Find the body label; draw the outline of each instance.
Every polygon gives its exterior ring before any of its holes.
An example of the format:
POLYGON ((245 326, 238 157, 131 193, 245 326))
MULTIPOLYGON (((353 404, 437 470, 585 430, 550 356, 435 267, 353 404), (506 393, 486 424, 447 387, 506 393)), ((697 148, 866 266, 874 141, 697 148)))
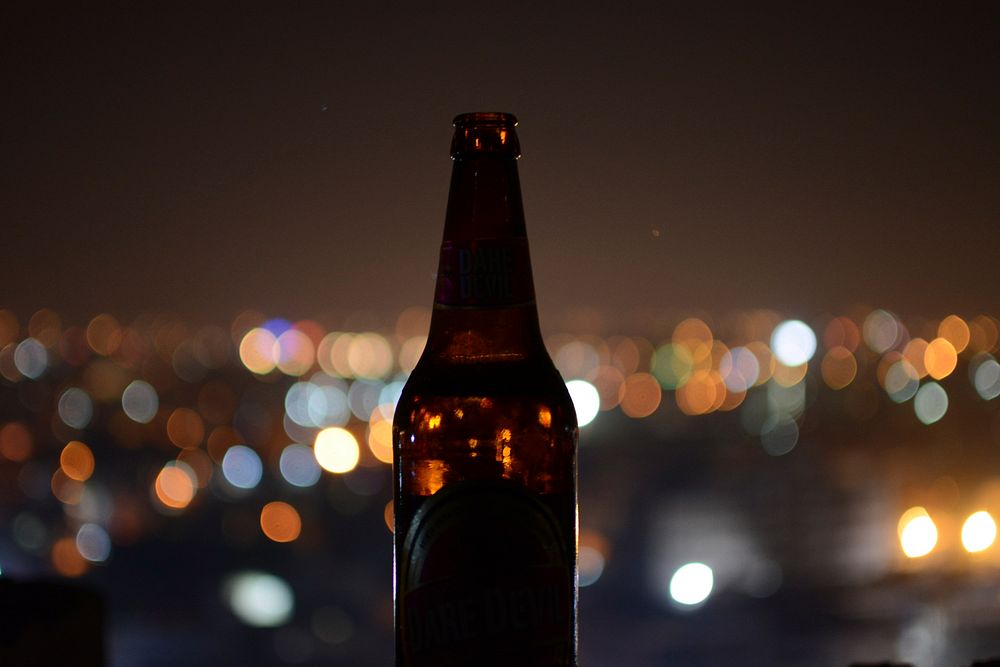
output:
POLYGON ((553 511, 536 495, 510 480, 464 482, 446 487, 426 500, 415 515, 403 545, 398 595, 400 631, 407 665, 571 664, 575 643, 575 548, 553 511))
POLYGON ((442 244, 435 300, 440 305, 463 307, 485 307, 523 304, 534 300, 527 240, 522 238, 486 239, 463 241, 447 241, 442 244))

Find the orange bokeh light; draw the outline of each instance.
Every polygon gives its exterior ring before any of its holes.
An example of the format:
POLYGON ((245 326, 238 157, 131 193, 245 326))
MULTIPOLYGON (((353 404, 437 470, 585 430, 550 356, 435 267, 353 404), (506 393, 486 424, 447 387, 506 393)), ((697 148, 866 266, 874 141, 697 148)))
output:
POLYGON ((154 484, 154 488, 157 499, 166 507, 172 509, 182 509, 188 506, 194 497, 195 484, 190 475, 182 468, 176 465, 167 464, 159 473, 154 484))
POLYGON ((284 543, 291 542, 297 539, 301 532, 301 519, 299 514, 293 506, 281 501, 275 501, 267 504, 262 508, 260 516, 260 526, 265 535, 274 542, 284 543))
POLYGON ((0 429, 0 455, 11 461, 20 462, 29 458, 33 448, 33 440, 30 431, 21 422, 9 422, 0 429))
POLYGON ((62 537, 53 544, 51 552, 51 558, 54 569, 61 575, 65 577, 79 577, 87 571, 88 563, 79 552, 74 537, 62 537))
POLYGON ((924 355, 924 364, 929 375, 933 378, 939 380, 945 378, 953 372, 957 365, 957 352, 952 343, 943 337, 939 337, 929 343, 924 355))
POLYGON ((199 414, 190 408, 177 408, 171 414, 167 422, 167 434, 171 442, 176 446, 183 449, 189 449, 197 447, 201 444, 204 438, 204 424, 199 414))
POLYGON ((651 415, 659 406, 662 399, 662 390, 655 377, 648 373, 634 373, 627 377, 621 386, 620 406, 623 412, 630 417, 641 418, 651 415))
POLYGON ((945 339, 951 343, 957 353, 964 352, 970 341, 970 330, 968 324, 960 317, 956 315, 949 315, 943 319, 938 328, 938 336, 945 339))
POLYGON ((95 461, 92 451, 86 444, 78 441, 70 441, 63 449, 60 455, 60 466, 65 475, 71 479, 83 482, 90 478, 94 471, 95 461))

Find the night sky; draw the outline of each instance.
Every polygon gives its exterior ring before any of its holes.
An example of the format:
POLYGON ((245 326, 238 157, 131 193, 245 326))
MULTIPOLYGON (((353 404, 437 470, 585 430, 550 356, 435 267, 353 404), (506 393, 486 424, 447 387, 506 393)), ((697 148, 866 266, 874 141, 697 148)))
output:
POLYGON ((1000 244, 1000 11, 995 3, 768 4, 635 4, 399 3, 235 3, 206 10, 187 5, 120 2, 115 6, 5 10, 0 25, 2 255, 0 259, 0 306, 25 317, 44 305, 78 322, 104 311, 126 318, 151 309, 222 323, 246 306, 291 318, 365 310, 384 316, 431 300, 448 183, 451 118, 462 111, 498 110, 516 113, 524 155, 520 167, 537 289, 543 313, 591 307, 603 312, 661 309, 711 311, 769 306, 803 317, 842 310, 858 302, 897 310, 903 316, 996 312, 1000 307, 998 248, 1000 244))

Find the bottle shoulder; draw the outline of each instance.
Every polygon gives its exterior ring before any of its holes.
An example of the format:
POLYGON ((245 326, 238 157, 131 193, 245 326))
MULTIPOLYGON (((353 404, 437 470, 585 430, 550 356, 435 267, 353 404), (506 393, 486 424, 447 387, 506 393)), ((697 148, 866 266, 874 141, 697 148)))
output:
POLYGON ((397 405, 397 414, 405 414, 415 408, 436 403, 481 402, 485 400, 501 412, 545 408, 562 422, 576 426, 575 411, 564 381, 548 356, 534 359, 448 363, 437 360, 419 363, 407 381, 397 405))

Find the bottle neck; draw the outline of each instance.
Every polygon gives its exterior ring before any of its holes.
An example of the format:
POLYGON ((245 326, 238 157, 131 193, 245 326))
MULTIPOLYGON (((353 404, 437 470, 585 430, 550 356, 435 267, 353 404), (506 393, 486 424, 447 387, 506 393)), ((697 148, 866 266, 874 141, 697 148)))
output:
POLYGON ((443 361, 499 361, 533 357, 544 352, 538 321, 525 225, 515 157, 494 155, 462 157, 454 162, 440 258, 435 300, 426 354, 443 361))

